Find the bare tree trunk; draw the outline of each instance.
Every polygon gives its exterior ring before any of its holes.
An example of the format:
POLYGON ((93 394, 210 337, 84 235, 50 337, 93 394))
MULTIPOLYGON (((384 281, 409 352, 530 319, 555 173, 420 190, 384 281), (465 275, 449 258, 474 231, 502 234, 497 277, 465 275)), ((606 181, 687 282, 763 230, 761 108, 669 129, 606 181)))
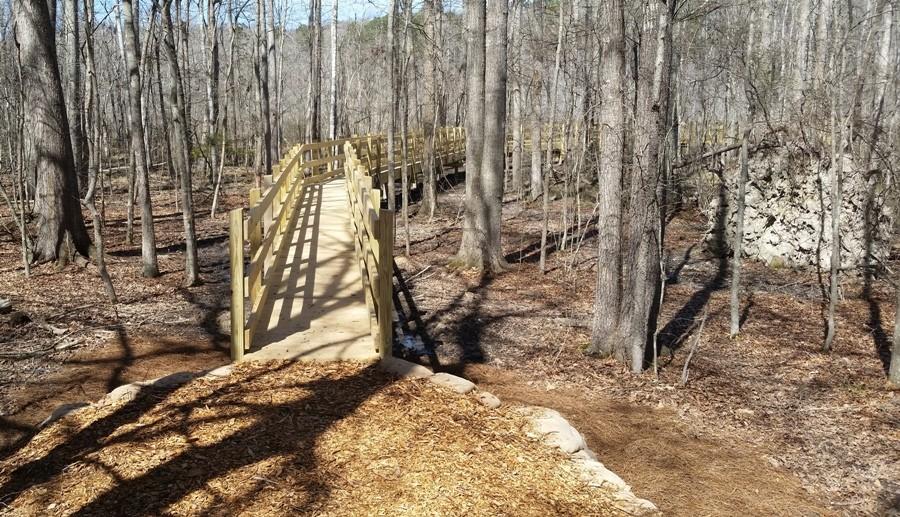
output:
POLYGON ((228 0, 228 11, 230 30, 230 36, 227 48, 228 60, 226 71, 226 81, 225 98, 223 104, 223 113, 219 120, 219 126, 222 132, 221 150, 220 154, 219 169, 216 178, 210 214, 211 218, 215 218, 218 205, 219 196, 222 185, 226 158, 227 140, 227 123, 229 117, 237 117, 234 113, 229 114, 229 103, 233 94, 232 89, 234 70, 234 44, 237 33, 237 24, 233 12, 233 0, 228 0))
POLYGON ((67 257, 61 248, 69 240, 77 253, 88 256, 91 244, 81 214, 72 148, 61 81, 56 57, 55 40, 47 3, 40 1, 14 0, 13 5, 16 37, 19 47, 24 97, 25 126, 34 151, 37 180, 35 196, 35 210, 38 215, 38 236, 34 249, 34 258, 38 260, 59 260, 64 263, 67 257))
POLYGON ((564 3, 559 4, 559 13, 556 51, 553 80, 550 91, 550 119, 547 139, 548 145, 545 161, 545 171, 543 175, 543 214, 539 264, 539 268, 542 273, 546 272, 546 249, 549 230, 549 195, 550 185, 553 175, 554 132, 555 128, 558 97, 558 91, 564 33, 564 3))
POLYGON ((522 2, 515 2, 514 7, 513 26, 510 34, 512 39, 511 43, 516 60, 512 66, 511 104, 512 144, 511 169, 512 189, 517 197, 521 196, 523 192, 522 163, 523 155, 523 118, 521 68, 521 22, 522 2))
POLYGON ((72 144, 75 170, 80 183, 83 184, 86 178, 83 163, 83 145, 84 138, 82 128, 81 98, 82 87, 80 51, 80 34, 78 0, 64 0, 64 16, 65 52, 66 58, 65 66, 68 77, 66 82, 65 93, 72 144))
POLYGON ((423 187, 422 210, 429 218, 433 217, 436 207, 436 182, 438 171, 434 155, 434 137, 439 116, 440 100, 438 77, 438 34, 437 29, 440 10, 437 5, 443 0, 426 0, 424 8, 426 12, 425 17, 425 29, 427 44, 425 69, 425 87, 427 119, 423 121, 424 146, 423 175, 423 187))
POLYGON ((391 101, 389 117, 389 124, 387 138, 387 184, 388 208, 394 209, 394 175, 396 146, 395 135, 397 128, 397 110, 399 99, 399 83, 397 49, 397 31, 396 27, 398 11, 398 0, 391 0, 388 15, 388 41, 389 63, 389 74, 391 94, 391 101))
POLYGON ((531 200, 535 200, 542 195, 542 158, 541 151, 542 129, 541 109, 540 105, 541 87, 538 85, 533 87, 531 94, 532 100, 533 113, 531 123, 531 157, 530 180, 531 200))
POLYGON ((261 154, 259 164, 263 168, 262 175, 271 174, 272 168, 271 121, 270 116, 269 75, 266 27, 266 0, 257 0, 257 27, 258 65, 257 79, 260 96, 259 110, 260 126, 260 140, 259 145, 261 154))
POLYGON ((659 204, 660 170, 659 154, 665 132, 668 97, 668 63, 670 56, 667 50, 671 35, 669 22, 674 0, 667 6, 653 0, 646 0, 644 4, 639 61, 637 72, 637 111, 635 117, 634 155, 630 183, 630 213, 628 227, 628 240, 623 263, 626 281, 623 298, 623 310, 620 327, 631 353, 630 364, 632 372, 639 373, 643 368, 645 350, 656 331, 658 296, 660 288, 660 237, 661 211, 659 204))
POLYGON ((124 34, 125 60, 129 78, 129 107, 131 115, 131 147, 136 161, 136 183, 139 203, 141 207, 142 251, 143 277, 157 277, 159 273, 156 252, 156 243, 152 208, 149 185, 149 170, 145 148, 144 128, 142 122, 142 100, 140 71, 139 73, 140 53, 138 36, 135 29, 136 23, 133 0, 121 0, 124 34))
POLYGON ((207 25, 206 36, 208 55, 207 53, 206 88, 207 92, 206 125, 207 145, 209 158, 207 162, 208 176, 211 182, 215 182, 215 174, 217 170, 217 160, 216 149, 219 137, 218 129, 219 109, 219 83, 220 61, 218 38, 218 6, 221 0, 207 0, 207 25))
POLYGON ((308 94, 306 130, 306 142, 318 141, 321 139, 321 122, 321 93, 322 71, 322 55, 321 0, 310 0, 310 13, 309 17, 310 37, 310 63, 311 73, 308 94))
MULTIPOLYGON (((184 284, 189 287, 199 283, 199 267, 193 207, 191 174, 185 102, 174 36, 175 31, 171 15, 171 0, 165 0, 162 11, 165 34, 165 49, 171 83, 169 87, 168 100, 172 123, 172 138, 175 150, 174 159, 181 176, 182 212, 185 231, 185 275, 184 284)), ((213 145, 211 155, 216 153, 213 145)))
POLYGON ((278 86, 278 65, 276 49, 276 40, 275 36, 276 26, 275 11, 274 0, 265 0, 268 2, 267 9, 268 22, 266 24, 267 70, 270 76, 268 80, 269 90, 274 99, 270 106, 274 104, 274 110, 270 109, 270 126, 271 130, 270 148, 270 152, 274 154, 275 159, 281 156, 282 130, 279 124, 279 111, 281 108, 281 103, 280 94, 278 86))
POLYGON ((611 0, 603 11, 600 83, 601 105, 599 119, 600 130, 599 145, 599 172, 598 183, 601 187, 598 196, 598 277, 595 297, 591 344, 588 352, 603 356, 614 356, 621 361, 628 361, 627 348, 618 331, 621 303, 621 271, 622 251, 621 232, 622 210, 622 184, 624 161, 626 81, 624 0, 611 0))
POLYGON ((486 241, 488 229, 484 227, 485 222, 484 211, 485 201, 481 178, 484 147, 485 52, 486 0, 467 0, 465 6, 466 32, 466 141, 465 180, 466 188, 464 218, 460 248, 455 261, 461 267, 483 267, 486 262, 482 252, 487 248, 486 241))
POLYGON ((105 245, 103 235, 103 221, 97 208, 95 201, 98 178, 100 174, 99 168, 100 154, 99 142, 100 138, 99 110, 97 100, 97 86, 93 31, 95 30, 94 23, 94 0, 85 0, 84 7, 86 31, 85 45, 86 69, 86 89, 85 93, 86 115, 85 125, 90 135, 87 139, 88 177, 87 190, 84 201, 92 216, 94 231, 94 256, 100 278, 104 285, 109 301, 113 304, 117 303, 117 296, 105 263, 105 245))
POLYGON ((747 111, 740 153, 740 176, 738 186, 736 222, 734 240, 732 246, 733 255, 732 260, 732 283, 730 293, 730 337, 736 337, 740 331, 740 296, 742 261, 742 247, 744 236, 744 223, 747 185, 749 181, 749 142, 751 134, 754 114, 751 80, 753 52, 755 48, 754 37, 754 20, 756 15, 751 6, 750 20, 744 56, 743 77, 745 95, 747 99, 747 111))
POLYGON ((509 0, 487 0, 485 59, 484 97, 484 141, 481 177, 483 188, 487 234, 485 240, 487 248, 483 253, 485 266, 496 272, 502 270, 506 265, 501 246, 501 230, 506 150, 507 62, 508 51, 507 44, 509 0))
POLYGON ((338 58, 337 39, 338 13, 338 0, 332 0, 331 46, 331 63, 330 86, 329 129, 329 138, 333 140, 337 139, 338 130, 337 113, 337 74, 338 66, 337 62, 338 58))

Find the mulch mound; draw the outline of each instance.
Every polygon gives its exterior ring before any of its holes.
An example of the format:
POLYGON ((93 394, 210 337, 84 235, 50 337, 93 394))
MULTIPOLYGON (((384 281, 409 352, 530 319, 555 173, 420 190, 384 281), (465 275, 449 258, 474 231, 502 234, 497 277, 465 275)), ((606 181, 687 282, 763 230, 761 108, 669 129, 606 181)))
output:
POLYGON ((200 378, 176 389, 145 388, 133 401, 95 405, 72 414, 49 427, 0 466, 0 515, 227 515, 240 514, 267 515, 304 514, 325 515, 617 515, 601 490, 585 486, 563 454, 525 435, 526 420, 509 407, 493 410, 420 380, 401 380, 363 364, 248 363, 239 365, 229 378, 200 378))

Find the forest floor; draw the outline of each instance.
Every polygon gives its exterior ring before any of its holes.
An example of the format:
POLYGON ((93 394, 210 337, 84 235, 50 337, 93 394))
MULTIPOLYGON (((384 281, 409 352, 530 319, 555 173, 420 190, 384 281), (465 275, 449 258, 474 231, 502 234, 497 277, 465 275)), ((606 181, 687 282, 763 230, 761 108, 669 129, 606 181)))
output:
MULTIPOLYGON (((109 303, 94 266, 71 265, 61 270, 54 263, 32 267, 32 277, 25 280, 18 240, 9 232, 0 231, 0 298, 12 299, 14 313, 0 316, 0 458, 33 435, 39 423, 59 404, 79 404, 94 401, 121 384, 162 376, 175 371, 208 369, 229 362, 227 316, 229 299, 227 210, 239 206, 246 196, 246 183, 226 184, 216 219, 210 218, 211 188, 195 188, 196 222, 202 285, 188 289, 183 288, 183 223, 180 209, 176 209, 175 192, 161 178, 151 186, 160 274, 158 278, 143 278, 140 273, 140 220, 135 221, 133 246, 126 243, 126 215, 124 186, 120 184, 106 206, 106 233, 107 265, 120 302, 115 306, 109 303)), ((2 222, 12 228, 7 211, 0 211, 2 222)))
MULTIPOLYGON (((741 335, 729 339, 729 279, 727 263, 705 252, 706 221, 697 211, 685 210, 667 226, 668 283, 660 322, 658 380, 651 370, 637 377, 615 362, 587 357, 596 270, 596 242, 591 232, 579 234, 569 250, 559 251, 559 239, 551 235, 546 275, 538 267, 542 202, 521 204, 506 198, 503 216, 503 243, 510 269, 492 278, 446 267, 459 245, 464 187, 460 182, 443 193, 434 220, 414 215, 411 227, 411 258, 400 257, 405 235, 399 222, 397 260, 407 294, 419 316, 409 318, 424 340, 425 350, 410 350, 408 355, 441 369, 460 372, 504 399, 556 408, 584 433, 600 459, 632 485, 637 495, 654 501, 667 515, 801 515, 816 514, 881 515, 891 509, 900 512, 900 391, 884 381, 894 312, 892 291, 885 281, 876 281, 868 296, 862 297, 860 282, 847 277, 838 311, 838 336, 832 354, 822 353, 823 328, 821 287, 816 272, 771 269, 756 262, 746 262, 741 335), (680 385, 685 359, 697 342, 686 385, 680 385), (701 336, 696 333, 702 318, 707 319, 701 336)), ((551 231, 561 232, 561 200, 551 203, 551 231)), ((582 220, 590 219, 593 202, 585 202, 582 220)))
MULTIPOLYGON (((857 282, 846 280, 838 317, 839 332, 834 353, 822 354, 821 291, 816 274, 747 264, 744 327, 738 340, 728 339, 728 274, 725 264, 703 252, 704 220, 694 212, 680 213, 668 227, 670 282, 663 311, 658 381, 651 372, 636 377, 614 362, 585 357, 595 278, 595 242, 589 232, 577 252, 560 250, 552 237, 546 275, 537 271, 541 205, 506 201, 503 228, 509 271, 490 278, 446 268, 459 243, 463 187, 460 183, 441 195, 439 213, 431 222, 415 215, 412 226, 412 259, 402 258, 403 228, 398 226, 396 260, 410 298, 422 313, 418 330, 434 348, 433 366, 462 373, 505 400, 557 408, 580 430, 605 464, 669 515, 760 515, 881 514, 900 498, 900 393, 886 386, 882 358, 892 331, 893 303, 888 287, 877 281, 870 296, 861 299, 857 282), (706 313, 707 321, 690 366, 687 386, 679 385, 686 355, 696 339, 696 324, 706 313)), ((51 410, 60 404, 95 401, 117 385, 186 370, 206 370, 227 362, 227 227, 224 217, 208 218, 209 193, 197 190, 202 286, 182 288, 181 216, 174 208, 172 191, 154 188, 161 276, 153 280, 140 277, 140 245, 125 245, 123 206, 107 206, 109 265, 121 302, 115 309, 107 302, 93 267, 40 265, 24 283, 17 241, 0 230, 0 298, 9 298, 31 321, 0 316, 0 443, 7 453, 22 445, 51 410)), ((223 198, 223 211, 243 202, 245 187, 235 183, 223 198)), ((553 202, 551 228, 558 227, 560 202, 553 202)), ((584 203, 584 221, 590 217, 590 203, 584 203)))

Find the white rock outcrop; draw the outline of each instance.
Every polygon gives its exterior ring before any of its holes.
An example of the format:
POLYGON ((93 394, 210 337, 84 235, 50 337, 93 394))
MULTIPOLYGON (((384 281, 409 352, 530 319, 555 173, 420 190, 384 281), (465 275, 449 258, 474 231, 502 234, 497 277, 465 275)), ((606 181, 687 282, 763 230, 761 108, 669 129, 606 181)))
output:
MULTIPOLYGON (((831 235, 831 200, 832 168, 838 163, 828 157, 820 158, 808 154, 795 145, 757 151, 749 161, 749 182, 747 186, 744 225, 743 256, 763 261, 771 266, 828 266, 830 259, 831 235)), ((843 198, 841 216, 842 266, 847 267, 862 266, 868 244, 877 258, 885 257, 889 250, 889 239, 894 215, 886 203, 886 187, 879 182, 879 176, 860 169, 848 155, 843 155, 843 198), (871 207, 869 215, 871 232, 866 231, 866 206, 871 207)), ((714 188, 706 213, 710 223, 710 230, 707 242, 714 251, 721 252, 731 248, 735 229, 737 188, 740 171, 737 162, 730 162, 730 167, 723 173, 724 186, 713 173, 705 173, 706 182, 714 188)))

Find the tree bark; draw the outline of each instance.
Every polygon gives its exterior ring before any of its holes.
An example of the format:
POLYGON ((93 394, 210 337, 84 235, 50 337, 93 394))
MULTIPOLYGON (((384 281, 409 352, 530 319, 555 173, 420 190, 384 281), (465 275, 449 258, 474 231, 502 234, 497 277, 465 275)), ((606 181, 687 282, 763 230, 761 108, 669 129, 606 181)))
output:
POLYGON ((329 131, 329 138, 336 141, 338 132, 338 125, 337 116, 338 112, 337 103, 337 91, 338 83, 337 79, 338 63, 337 35, 338 17, 338 0, 332 0, 332 4, 331 45, 331 63, 330 86, 329 131))
POLYGON ((661 225, 661 210, 659 204, 660 170, 659 150, 664 138, 668 98, 668 48, 671 34, 669 24, 673 1, 668 6, 654 0, 646 0, 644 4, 639 61, 637 72, 637 110, 635 117, 633 159, 630 181, 630 211, 627 232, 628 238, 623 264, 626 281, 623 298, 624 304, 620 328, 630 352, 631 372, 638 373, 643 370, 645 350, 655 334, 658 313, 658 294, 661 287, 659 238, 661 225))
POLYGON ((481 178, 484 141, 485 57, 485 49, 486 5, 485 0, 467 0, 465 5, 466 33, 466 142, 465 179, 466 189, 463 228, 460 248, 455 261, 462 267, 484 268, 485 263, 483 252, 486 248, 486 241, 488 229, 484 227, 485 219, 485 201, 481 178))
POLYGON ((25 129, 29 132, 37 174, 35 209, 38 215, 38 235, 34 248, 34 259, 39 261, 66 260, 68 255, 62 251, 63 243, 70 241, 77 253, 88 256, 91 243, 81 215, 72 146, 55 46, 55 37, 47 4, 41 1, 14 0, 13 5, 16 35, 20 56, 24 97, 25 129))
MULTIPOLYGON (((174 151, 174 161, 181 177, 182 216, 185 233, 185 267, 184 284, 189 287, 199 283, 199 268, 192 193, 192 176, 190 172, 190 151, 189 151, 185 101, 174 36, 175 30, 171 15, 171 0, 165 0, 162 11, 165 34, 164 44, 169 74, 171 79, 167 96, 172 125, 171 135, 174 151)), ((215 156, 215 148, 213 144, 211 154, 215 156)))
POLYGON ((321 0, 310 0, 310 12, 309 17, 310 39, 309 45, 310 51, 310 78, 307 105, 306 136, 306 142, 320 141, 321 137, 321 109, 322 53, 321 0))
POLYGON ((80 51, 80 32, 78 0, 65 0, 64 7, 65 61, 65 66, 68 77, 66 82, 65 93, 73 152, 73 156, 76 175, 81 185, 85 184, 86 177, 83 160, 84 139, 82 125, 82 85, 80 51))
MULTIPOLYGON (((219 137, 219 91, 220 57, 218 39, 218 6, 221 0, 207 0, 207 20, 206 35, 208 55, 206 79, 207 100, 206 113, 206 147, 208 151, 208 176, 211 182, 215 182, 215 174, 217 170, 217 145, 219 137)), ((185 142, 190 143, 189 139, 185 142)))
POLYGON ((590 352, 602 356, 614 356, 623 362, 628 360, 627 348, 618 331, 621 303, 621 274, 622 248, 621 235, 622 213, 622 188, 624 157, 626 92, 625 87, 626 68, 625 47, 624 0, 611 0, 603 11, 601 51, 600 89, 601 103, 599 118, 600 131, 599 144, 599 172, 598 183, 601 187, 598 194, 598 271, 590 352))
POLYGON ((137 195, 141 209, 142 249, 142 274, 146 277, 154 277, 159 275, 156 250, 153 215, 149 186, 149 170, 146 153, 144 129, 142 121, 142 104, 141 81, 139 67, 140 61, 140 50, 137 32, 133 0, 121 0, 124 33, 125 62, 128 73, 129 105, 130 116, 131 149, 135 158, 137 195))
POLYGON ((89 136, 86 140, 87 146, 88 175, 87 190, 84 201, 92 216, 94 231, 94 256, 100 278, 104 285, 109 301, 113 304, 117 303, 117 296, 106 266, 105 257, 105 245, 103 235, 103 221, 95 202, 98 180, 100 176, 100 135, 99 112, 97 100, 97 87, 93 32, 94 28, 94 0, 85 0, 84 6, 86 30, 85 47, 86 85, 85 96, 85 127, 89 136))

